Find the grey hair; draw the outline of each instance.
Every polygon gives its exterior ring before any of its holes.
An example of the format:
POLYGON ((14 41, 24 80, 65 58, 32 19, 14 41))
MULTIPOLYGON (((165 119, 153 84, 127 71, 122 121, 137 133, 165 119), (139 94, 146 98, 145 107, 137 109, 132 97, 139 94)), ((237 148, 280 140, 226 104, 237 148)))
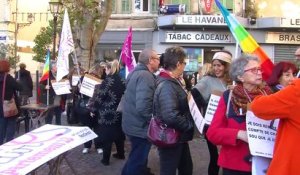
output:
POLYGON ((153 50, 148 48, 146 49, 145 49, 139 54, 138 61, 140 63, 144 63, 142 64, 148 65, 149 63, 149 58, 151 58, 153 50))
POLYGON ((259 62, 261 61, 256 56, 252 55, 241 55, 241 56, 233 61, 231 65, 229 74, 233 81, 240 82, 240 79, 239 81, 238 76, 242 76, 244 73, 244 69, 245 67, 249 62, 251 60, 259 62))

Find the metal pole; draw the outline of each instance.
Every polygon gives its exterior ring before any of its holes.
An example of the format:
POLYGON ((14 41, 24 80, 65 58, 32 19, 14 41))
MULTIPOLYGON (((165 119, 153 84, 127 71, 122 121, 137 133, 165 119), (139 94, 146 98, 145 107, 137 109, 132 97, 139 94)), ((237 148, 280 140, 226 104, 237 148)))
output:
POLYGON ((19 27, 18 24, 18 0, 16 0, 16 8, 15 17, 16 15, 15 20, 15 34, 14 32, 15 36, 14 34, 15 39, 14 46, 14 68, 16 72, 17 53, 18 48, 17 44, 17 40, 19 39, 17 39, 19 27))

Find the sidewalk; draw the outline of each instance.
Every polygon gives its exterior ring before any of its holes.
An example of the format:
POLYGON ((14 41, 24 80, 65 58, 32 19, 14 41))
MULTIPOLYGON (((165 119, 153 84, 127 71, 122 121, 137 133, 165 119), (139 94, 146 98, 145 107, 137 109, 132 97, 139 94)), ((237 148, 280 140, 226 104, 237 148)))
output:
MULTIPOLYGON (((77 175, 120 175, 124 164, 127 160, 121 160, 111 157, 110 164, 109 166, 105 166, 100 163, 103 154, 99 154, 92 148, 88 154, 82 154, 81 152, 84 146, 79 146, 69 151, 66 157, 75 170, 77 175)), ((190 142, 190 146, 194 169, 193 170, 193 175, 207 175, 208 160, 209 162, 208 151, 206 144, 204 140, 198 137, 191 141, 190 142)), ((155 146, 152 146, 149 156, 148 162, 148 166, 155 175, 159 175, 159 159, 157 150, 155 146)), ((71 175, 73 174, 71 170, 64 160, 60 169, 62 175, 71 175)), ((47 175, 49 170, 47 165, 44 165, 37 170, 37 175, 47 175)), ((126 141, 125 145, 126 159, 130 150, 130 146, 128 141, 126 141)), ((24 123, 21 124, 20 132, 24 132, 24 123)), ((62 116, 63 124, 67 125, 65 120, 67 116, 62 116)), ((115 149, 114 147, 112 152, 113 154, 115 149)))

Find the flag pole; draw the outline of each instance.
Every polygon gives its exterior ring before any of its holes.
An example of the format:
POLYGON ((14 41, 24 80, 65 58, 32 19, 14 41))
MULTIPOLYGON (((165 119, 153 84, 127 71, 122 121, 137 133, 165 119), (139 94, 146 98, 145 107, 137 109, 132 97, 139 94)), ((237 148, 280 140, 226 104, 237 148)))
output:
POLYGON ((49 76, 47 80, 47 100, 46 105, 49 106, 49 91, 50 77, 50 73, 49 71, 49 76))

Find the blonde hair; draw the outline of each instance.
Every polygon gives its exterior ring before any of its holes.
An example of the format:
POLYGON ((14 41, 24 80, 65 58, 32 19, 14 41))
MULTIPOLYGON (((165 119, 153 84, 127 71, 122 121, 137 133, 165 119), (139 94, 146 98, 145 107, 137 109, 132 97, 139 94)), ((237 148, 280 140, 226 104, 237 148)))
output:
POLYGON ((212 64, 210 63, 204 63, 201 70, 202 76, 209 75, 211 74, 212 70, 212 64))
POLYGON ((103 74, 104 67, 99 64, 94 65, 89 71, 89 74, 91 74, 98 77, 99 78, 101 78, 103 74))
POLYGON ((119 72, 119 66, 120 68, 118 60, 114 60, 110 62, 107 62, 109 63, 105 66, 108 66, 106 67, 110 69, 110 73, 108 74, 112 74, 111 75, 116 73, 119 72))

